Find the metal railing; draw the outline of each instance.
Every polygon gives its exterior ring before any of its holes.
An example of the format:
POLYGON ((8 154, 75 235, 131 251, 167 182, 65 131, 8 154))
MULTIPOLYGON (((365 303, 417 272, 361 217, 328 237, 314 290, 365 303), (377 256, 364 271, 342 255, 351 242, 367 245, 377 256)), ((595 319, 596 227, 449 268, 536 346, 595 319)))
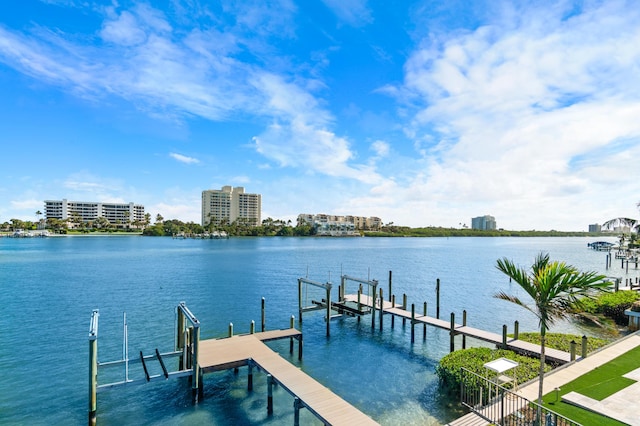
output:
POLYGON ((487 378, 462 367, 461 388, 461 404, 466 407, 492 424, 503 426, 582 426, 581 424, 571 420, 547 408, 527 399, 487 378))

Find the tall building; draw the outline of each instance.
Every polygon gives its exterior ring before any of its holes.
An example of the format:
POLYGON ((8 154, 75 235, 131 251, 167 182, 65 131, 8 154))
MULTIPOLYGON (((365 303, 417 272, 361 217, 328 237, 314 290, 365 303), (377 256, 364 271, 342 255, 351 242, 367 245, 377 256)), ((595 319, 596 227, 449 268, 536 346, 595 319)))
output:
POLYGON ((486 215, 484 216, 472 218, 472 229, 483 230, 496 230, 496 222, 493 216, 486 215))
POLYGON ((78 221, 87 222, 96 220, 99 217, 104 217, 112 224, 120 224, 124 225, 128 223, 139 222, 144 222, 145 218, 144 206, 132 203, 108 203, 96 202, 70 201, 65 199, 61 200, 45 200, 45 220, 53 218, 68 221, 78 221))
POLYGON ((206 190, 202 192, 201 221, 202 225, 206 227, 209 223, 222 224, 230 224, 238 220, 250 225, 256 226, 261 224, 261 195, 245 193, 243 187, 223 186, 221 190, 206 190))
POLYGON ((593 233, 601 232, 602 228, 600 224, 589 224, 588 228, 588 232, 593 233))

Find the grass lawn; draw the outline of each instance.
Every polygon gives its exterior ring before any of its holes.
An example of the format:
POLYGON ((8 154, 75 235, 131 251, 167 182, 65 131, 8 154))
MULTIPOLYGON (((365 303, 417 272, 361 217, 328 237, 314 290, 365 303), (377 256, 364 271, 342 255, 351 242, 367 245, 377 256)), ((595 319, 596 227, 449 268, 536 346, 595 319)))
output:
MULTIPOLYGON (((573 391, 600 401, 636 382, 621 376, 640 367, 640 347, 636 347, 628 352, 562 386, 559 395, 559 399, 563 395, 573 391)), ((600 425, 623 425, 625 424, 560 401, 556 402, 556 391, 544 395, 544 405, 553 410, 573 420, 586 425, 596 424, 600 425)))

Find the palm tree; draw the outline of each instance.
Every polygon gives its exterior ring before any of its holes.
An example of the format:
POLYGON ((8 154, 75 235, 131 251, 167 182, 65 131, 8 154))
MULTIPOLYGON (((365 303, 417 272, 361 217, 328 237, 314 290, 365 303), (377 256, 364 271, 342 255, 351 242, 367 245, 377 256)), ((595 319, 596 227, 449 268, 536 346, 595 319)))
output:
POLYGON ((511 302, 523 307, 533 313, 539 319, 540 335, 541 336, 538 403, 542 405, 544 371, 545 365, 545 338, 546 332, 555 321, 567 317, 571 307, 580 304, 580 300, 584 297, 590 297, 594 292, 605 290, 610 284, 604 275, 599 275, 594 272, 578 272, 576 268, 563 262, 550 261, 548 253, 539 253, 529 272, 524 268, 516 267, 513 262, 505 258, 498 260, 496 267, 519 285, 532 299, 534 305, 528 305, 518 297, 501 292, 497 293, 494 297, 511 302))

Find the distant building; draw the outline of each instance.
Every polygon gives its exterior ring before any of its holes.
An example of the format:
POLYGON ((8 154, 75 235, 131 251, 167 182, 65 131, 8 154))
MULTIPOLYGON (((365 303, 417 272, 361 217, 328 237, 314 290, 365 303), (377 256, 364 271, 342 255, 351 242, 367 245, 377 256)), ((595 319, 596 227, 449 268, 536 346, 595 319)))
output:
POLYGON ((483 230, 496 230, 497 227, 495 218, 492 216, 486 215, 484 216, 472 218, 472 229, 483 230))
POLYGON ((298 223, 306 223, 316 229, 316 235, 358 235, 355 230, 379 230, 382 225, 382 220, 377 217, 344 216, 321 214, 300 214, 297 219, 298 223))
POLYGON ((600 224, 590 224, 588 228, 590 233, 597 233, 601 232, 602 229, 600 224))
POLYGON ((257 226, 261 224, 261 195, 245 193, 243 187, 223 186, 221 190, 206 190, 202 192, 201 219, 202 226, 206 226, 211 223, 220 224, 230 224, 236 221, 240 221, 252 226, 257 226))
POLYGON ((107 219, 110 223, 115 225, 120 224, 124 226, 129 223, 143 223, 145 220, 145 211, 144 206, 132 203, 110 203, 77 201, 64 200, 45 200, 45 220, 52 219, 57 219, 67 221, 72 228, 77 221, 86 223, 95 220, 100 217, 107 219))

